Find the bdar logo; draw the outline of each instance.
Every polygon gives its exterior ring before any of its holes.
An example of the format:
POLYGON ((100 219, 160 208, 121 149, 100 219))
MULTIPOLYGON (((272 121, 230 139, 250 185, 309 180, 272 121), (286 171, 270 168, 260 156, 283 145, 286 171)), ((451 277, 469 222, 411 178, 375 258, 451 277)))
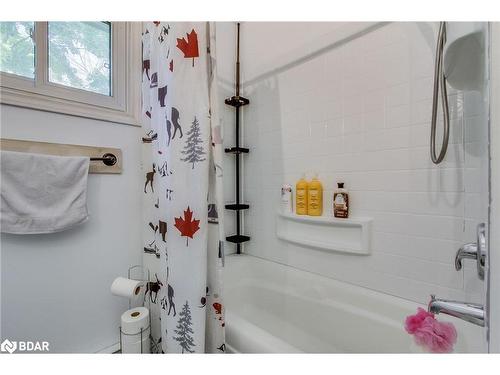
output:
POLYGON ((10 340, 6 339, 0 344, 0 351, 3 352, 9 352, 11 355, 17 348, 17 342, 11 342, 10 340))
POLYGON ((14 352, 49 352, 49 342, 45 341, 10 341, 9 339, 5 339, 0 345, 0 352, 7 352, 12 354, 14 352))

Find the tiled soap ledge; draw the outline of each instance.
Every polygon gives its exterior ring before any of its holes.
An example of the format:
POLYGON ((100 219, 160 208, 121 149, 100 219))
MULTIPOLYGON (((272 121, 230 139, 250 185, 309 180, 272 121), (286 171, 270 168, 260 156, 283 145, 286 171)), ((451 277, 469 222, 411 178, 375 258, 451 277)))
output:
POLYGON ((306 247, 329 251, 347 253, 361 255, 369 255, 371 251, 371 224, 374 219, 367 217, 356 217, 345 219, 336 218, 332 216, 319 216, 319 217, 278 212, 277 217, 277 237, 282 240, 306 247))

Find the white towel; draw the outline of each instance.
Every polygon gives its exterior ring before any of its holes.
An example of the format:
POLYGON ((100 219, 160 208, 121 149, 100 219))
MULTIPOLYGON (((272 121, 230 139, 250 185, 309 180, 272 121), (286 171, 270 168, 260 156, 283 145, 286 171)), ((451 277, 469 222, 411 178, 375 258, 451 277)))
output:
POLYGON ((1 233, 28 234, 51 233, 64 230, 86 221, 88 217, 86 202, 87 179, 89 167, 89 157, 67 157, 6 151, 1 151, 1 211, 0 215, 1 233))

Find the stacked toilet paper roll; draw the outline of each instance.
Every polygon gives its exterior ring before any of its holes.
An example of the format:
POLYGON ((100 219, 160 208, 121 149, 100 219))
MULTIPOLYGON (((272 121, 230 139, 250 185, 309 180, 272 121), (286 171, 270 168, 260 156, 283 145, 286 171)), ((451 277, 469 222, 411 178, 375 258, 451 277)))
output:
POLYGON ((121 347, 122 353, 141 353, 141 343, 142 345, 142 353, 150 353, 150 342, 149 338, 150 334, 149 313, 148 309, 144 307, 137 307, 124 312, 121 317, 121 347), (141 335, 141 329, 142 331, 142 338, 141 335))
POLYGON ((144 295, 146 287, 145 285, 145 281, 138 280, 134 280, 122 277, 117 277, 113 282, 111 286, 111 290, 112 294, 119 296, 125 297, 130 299, 132 303, 139 302, 144 295))

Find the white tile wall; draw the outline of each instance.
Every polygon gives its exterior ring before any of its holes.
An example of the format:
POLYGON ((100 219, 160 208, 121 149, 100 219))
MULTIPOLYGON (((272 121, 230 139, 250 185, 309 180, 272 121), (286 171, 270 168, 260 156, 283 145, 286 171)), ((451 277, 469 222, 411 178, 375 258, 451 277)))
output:
MULTIPOLYGON (((500 353, 500 272, 497 271, 500 267, 500 223, 498 214, 500 207, 499 203, 500 191, 500 169, 499 165, 500 159, 500 109, 498 105, 492 105, 491 110, 491 188, 492 203, 491 208, 490 255, 489 260, 490 272, 489 276, 490 280, 490 315, 489 328, 490 337, 489 348, 492 353, 500 353)), ((493 22, 490 24, 491 36, 491 67, 497 67, 500 63, 500 22, 493 22)), ((500 78, 498 69, 491 69, 491 103, 499 103, 500 97, 500 78)))
MULTIPOLYGON (((234 95, 234 78, 235 74, 234 65, 234 58, 235 24, 232 22, 217 22, 216 27, 218 83, 219 103, 222 103, 219 107, 224 129, 223 130, 223 148, 233 147, 235 143, 235 139, 234 111, 233 107, 223 104, 225 99, 234 95)), ((224 195, 226 202, 233 202, 235 195, 235 182, 234 156, 225 154, 223 158, 224 176, 224 195)), ((235 219, 234 212, 221 208, 219 214, 224 216, 224 221, 225 231, 227 236, 234 234, 235 230, 235 219)), ((231 253, 235 252, 234 246, 227 242, 225 249, 226 253, 231 253)))
MULTIPOLYGON (((329 52, 244 89, 244 94, 251 98, 251 105, 243 110, 244 142, 251 150, 244 163, 244 197, 252 206, 245 216, 245 229, 252 239, 244 248, 247 253, 281 262, 330 277, 361 285, 425 304, 431 292, 445 298, 482 301, 482 285, 471 271, 472 263, 466 264, 466 271, 458 272, 453 267, 454 254, 462 243, 474 241, 475 224, 487 219, 487 125, 485 113, 485 98, 480 93, 449 90, 451 126, 450 146, 445 161, 438 167, 430 162, 429 143, 435 35, 434 24, 420 23, 392 23, 329 52), (317 171, 324 185, 324 213, 331 213, 332 195, 338 181, 344 181, 351 194, 351 216, 373 216, 373 255, 364 257, 330 253, 288 244, 277 239, 275 233, 275 215, 278 208, 280 186, 284 183, 295 184, 303 171, 310 177, 317 171)), ((243 61, 254 72, 259 56, 243 61)), ((275 45, 269 45, 269 53, 280 54, 275 45)), ((252 24, 245 24, 245 33, 252 33, 252 24)))

